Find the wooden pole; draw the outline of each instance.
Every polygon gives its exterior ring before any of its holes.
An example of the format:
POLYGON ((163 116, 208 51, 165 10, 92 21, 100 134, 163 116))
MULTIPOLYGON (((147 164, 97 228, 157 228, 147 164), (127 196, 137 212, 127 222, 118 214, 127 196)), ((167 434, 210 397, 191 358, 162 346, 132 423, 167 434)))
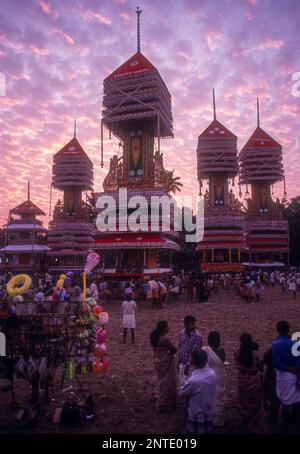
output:
POLYGON ((86 299, 87 285, 86 272, 83 272, 83 301, 86 302, 86 299))
POLYGON ((101 165, 102 169, 104 167, 103 156, 103 119, 101 119, 101 165))

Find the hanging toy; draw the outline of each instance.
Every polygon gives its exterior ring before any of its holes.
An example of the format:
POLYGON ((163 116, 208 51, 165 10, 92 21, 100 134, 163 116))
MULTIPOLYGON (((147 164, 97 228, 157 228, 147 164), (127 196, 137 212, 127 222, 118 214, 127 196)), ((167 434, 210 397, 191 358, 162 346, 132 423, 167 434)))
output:
POLYGON ((107 324, 109 320, 109 316, 107 312, 101 312, 99 315, 99 325, 105 325, 107 324))
POLYGON ((106 372, 106 369, 107 371, 109 365, 109 361, 107 359, 102 362, 93 362, 93 370, 94 374, 100 374, 106 372))
POLYGON ((10 296, 13 296, 22 295, 27 292, 27 291, 30 287, 32 283, 31 277, 25 274, 19 274, 10 279, 10 280, 7 284, 6 288, 7 292, 10 296))
POLYGON ((88 273, 90 273, 95 266, 99 263, 100 259, 100 255, 94 252, 91 252, 87 257, 86 263, 83 274, 83 300, 86 301, 87 287, 86 277, 88 273))
POLYGON ((71 380, 75 377, 76 371, 76 364, 74 360, 72 360, 68 362, 66 368, 66 372, 65 376, 66 380, 71 380))
POLYGON ((86 302, 91 308, 97 305, 97 303, 95 299, 91 297, 88 297, 86 300, 86 302))
POLYGON ((64 285, 64 282, 67 277, 65 274, 61 274, 59 280, 57 281, 55 289, 53 293, 52 298, 54 300, 58 298, 59 300, 59 297, 64 285))
POLYGON ((104 310, 102 306, 101 305, 97 305, 93 307, 92 311, 94 314, 99 315, 104 312, 102 311, 104 310))
POLYGON ((95 345, 94 356, 99 357, 103 357, 107 352, 107 348, 105 344, 104 343, 102 344, 97 344, 95 345))
POLYGON ((108 335, 108 331, 106 329, 100 328, 97 332, 97 344, 103 344, 107 339, 108 335))

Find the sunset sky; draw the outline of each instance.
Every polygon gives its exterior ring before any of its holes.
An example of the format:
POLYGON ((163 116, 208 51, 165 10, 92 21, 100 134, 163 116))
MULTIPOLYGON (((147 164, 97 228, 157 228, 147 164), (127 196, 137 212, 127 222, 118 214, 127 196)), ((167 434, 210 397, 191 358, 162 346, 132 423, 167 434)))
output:
MULTIPOLYGON (((198 135, 207 127, 212 118, 211 89, 215 87, 218 119, 238 137, 238 149, 242 147, 256 126, 256 96, 261 100, 261 127, 283 145, 284 163, 289 198, 300 194, 300 96, 292 96, 293 74, 300 71, 300 0, 294 0, 128 0, 0 0, 0 71, 6 77, 6 96, 0 96, 0 195, 0 225, 6 222, 8 210, 26 199, 27 179, 31 180, 31 199, 48 214, 52 156, 72 138, 74 117, 77 116, 77 138, 94 163, 95 189, 100 192, 108 168, 109 158, 117 149, 117 141, 109 141, 106 133, 104 170, 100 168, 100 122, 103 79, 136 51, 136 15, 134 11, 138 3, 141 8, 142 52, 159 70, 172 95, 175 139, 162 141, 166 168, 174 168, 184 184, 184 193, 194 193, 198 185, 196 181, 196 151, 198 135)), ((275 193, 282 198, 284 185, 278 183, 275 193)))

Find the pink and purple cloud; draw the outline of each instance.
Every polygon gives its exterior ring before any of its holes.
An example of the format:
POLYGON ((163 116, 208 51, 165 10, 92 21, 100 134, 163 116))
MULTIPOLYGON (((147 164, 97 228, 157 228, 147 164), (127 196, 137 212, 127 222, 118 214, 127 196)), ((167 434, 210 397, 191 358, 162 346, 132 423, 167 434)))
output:
MULTIPOLYGON (((299 25, 300 21, 300 2, 296 0, 222 0, 164 0, 145 0, 140 2, 142 29, 142 52, 158 68, 172 95, 175 139, 162 142, 166 167, 175 169, 182 179, 185 193, 194 193, 196 174, 196 151, 198 135, 204 130, 212 119, 211 90, 216 89, 218 119, 239 137, 239 150, 256 127, 256 96, 261 98, 261 126, 283 145, 285 171, 289 198, 299 194, 300 161, 299 156, 300 138, 299 129, 300 97, 292 96, 292 74, 300 71, 299 25)), ((136 2, 129 0, 65 0, 0 0, 0 71, 6 77, 6 96, 0 96, 0 184, 1 192, 0 223, 5 223, 9 209, 26 199, 26 183, 30 178, 32 200, 48 213, 52 157, 73 136, 73 120, 77 117, 78 139, 95 164, 95 189, 100 192, 110 158, 117 148, 117 142, 105 139, 105 169, 100 168, 100 123, 103 79, 136 51, 136 2)), ((281 198, 283 189, 280 183, 274 191, 281 198)))

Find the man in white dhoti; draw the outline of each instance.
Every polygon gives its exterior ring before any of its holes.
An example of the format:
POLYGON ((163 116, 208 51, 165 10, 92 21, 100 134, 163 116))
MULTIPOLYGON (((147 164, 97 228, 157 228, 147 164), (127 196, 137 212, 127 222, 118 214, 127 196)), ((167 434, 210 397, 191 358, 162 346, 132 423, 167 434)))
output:
POLYGON ((135 340, 135 336, 136 320, 135 315, 137 308, 136 303, 132 298, 132 294, 130 293, 126 295, 126 300, 122 303, 123 319, 123 343, 126 343, 127 331, 129 328, 131 332, 131 339, 133 344, 135 340))
POLYGON ((220 349, 220 334, 216 331, 211 331, 208 336, 208 346, 204 346, 203 349, 207 353, 208 357, 208 366, 213 369, 216 375, 217 379, 216 393, 214 402, 213 411, 213 425, 217 427, 222 427, 225 422, 225 414, 226 392, 226 374, 224 362, 225 360, 225 353, 223 349, 220 349))
MULTIPOLYGON (((292 340, 289 335, 289 324, 285 321, 279 321, 276 326, 279 337, 272 344, 272 349, 273 363, 276 370, 276 392, 283 406, 300 406, 300 356, 295 356, 292 350, 296 341, 292 340)), ((284 421, 284 425, 288 426, 288 421, 284 421)))

